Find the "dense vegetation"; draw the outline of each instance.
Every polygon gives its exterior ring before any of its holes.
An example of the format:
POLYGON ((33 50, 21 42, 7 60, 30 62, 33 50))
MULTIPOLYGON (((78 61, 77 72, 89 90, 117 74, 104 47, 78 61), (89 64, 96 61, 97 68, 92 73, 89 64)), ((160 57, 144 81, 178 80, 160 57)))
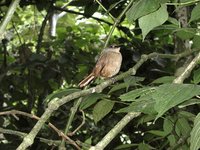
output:
POLYGON ((198 150, 200 146, 200 103, 200 85, 200 71, 199 67, 200 55, 200 32, 199 28, 200 14, 200 0, 194 0, 20 0, 1 0, 0 5, 0 123, 0 149, 33 149, 90 149, 126 150, 139 149, 137 150, 162 149, 198 150), (113 79, 97 79, 87 87, 83 89, 78 88, 78 84, 92 69, 99 55, 103 49, 112 44, 120 45, 123 58, 121 69, 118 76, 113 79))

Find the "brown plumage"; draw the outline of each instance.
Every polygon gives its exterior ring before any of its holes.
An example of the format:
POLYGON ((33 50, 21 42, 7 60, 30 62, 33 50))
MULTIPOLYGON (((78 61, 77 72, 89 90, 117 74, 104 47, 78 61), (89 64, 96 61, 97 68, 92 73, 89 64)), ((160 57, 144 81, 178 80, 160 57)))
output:
POLYGON ((118 73, 120 69, 122 60, 122 56, 120 52, 120 48, 118 47, 110 47, 112 48, 107 48, 103 51, 98 60, 94 68, 90 74, 79 83, 79 87, 81 87, 81 88, 87 85, 93 80, 97 77, 102 77, 107 78, 112 77, 118 73))

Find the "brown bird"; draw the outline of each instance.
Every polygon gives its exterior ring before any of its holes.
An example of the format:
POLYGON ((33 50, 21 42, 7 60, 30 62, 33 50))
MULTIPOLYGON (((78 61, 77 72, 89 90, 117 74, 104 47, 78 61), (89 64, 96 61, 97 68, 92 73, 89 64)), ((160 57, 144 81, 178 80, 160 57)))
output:
POLYGON ((94 68, 90 74, 80 82, 78 86, 82 88, 83 87, 87 85, 93 80, 98 77, 101 77, 108 78, 112 77, 118 73, 120 69, 122 61, 122 56, 120 52, 120 47, 116 47, 112 46, 110 47, 105 49, 102 53, 97 61, 97 62, 94 68))

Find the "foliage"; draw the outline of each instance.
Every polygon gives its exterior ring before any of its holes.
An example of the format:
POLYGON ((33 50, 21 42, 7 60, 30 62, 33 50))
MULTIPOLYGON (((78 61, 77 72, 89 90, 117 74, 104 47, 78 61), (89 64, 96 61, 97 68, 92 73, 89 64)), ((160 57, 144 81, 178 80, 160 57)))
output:
MULTIPOLYGON (((121 0, 103 0, 99 1, 89 0, 59 0, 55 1, 49 0, 21 0, 20 4, 8 25, 4 37, 0 43, 0 106, 1 112, 15 109, 33 114, 40 117, 51 100, 61 98, 74 92, 80 91, 77 86, 79 81, 87 75, 94 65, 98 55, 100 54, 109 33, 117 18, 131 1, 121 0), (51 26, 49 17, 43 32, 42 27, 48 12, 58 14, 61 10, 66 11, 66 15, 59 19, 56 28, 57 37, 51 37, 49 33, 51 26)), ((80 145, 87 149, 88 145, 96 145, 108 131, 114 127, 127 112, 141 112, 141 115, 131 121, 109 144, 106 149, 126 150, 133 149, 143 150, 156 149, 186 149, 198 150, 200 141, 199 124, 200 120, 199 113, 200 70, 197 66, 183 84, 174 84, 173 80, 180 75, 179 71, 184 68, 191 61, 191 57, 196 55, 192 55, 179 59, 158 57, 146 61, 137 71, 136 75, 127 77, 115 83, 99 93, 94 93, 82 97, 82 101, 78 109, 83 111, 85 116, 85 123, 70 139, 82 141, 80 145)), ((126 71, 136 64, 143 54, 149 54, 155 52, 165 54, 175 54, 200 48, 199 24, 200 14, 200 2, 193 0, 135 0, 117 25, 110 40, 110 44, 115 43, 121 46, 121 51, 123 58, 120 74, 126 71), (185 7, 187 11, 178 16, 185 7), (182 17, 185 19, 185 25, 182 17)), ((77 110, 70 127, 66 127, 77 100, 65 104, 54 113, 48 121, 64 132, 68 128, 69 132, 74 130, 81 124, 84 117, 77 110)), ((15 116, 1 115, 0 120, 1 127, 18 131, 29 133, 37 121, 24 116, 15 116)), ((58 145, 50 145, 37 139, 41 137, 54 141, 63 139, 46 125, 42 129, 30 149, 57 149, 58 145)), ((16 135, 2 134, 0 142, 0 149, 15 149, 22 141, 21 137, 16 139, 16 135)), ((0 21, 2 22, 10 4, 10 0, 0 1, 0 21)), ((103 81, 98 79, 89 86, 94 87, 103 81)), ((72 145, 66 143, 66 149, 75 149, 72 145)))

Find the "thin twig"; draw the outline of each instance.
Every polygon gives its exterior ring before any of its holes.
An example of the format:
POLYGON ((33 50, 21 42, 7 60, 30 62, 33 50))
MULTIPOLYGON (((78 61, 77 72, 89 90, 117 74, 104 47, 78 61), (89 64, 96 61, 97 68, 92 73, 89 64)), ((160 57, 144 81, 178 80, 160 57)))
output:
MULTIPOLYGON (((85 14, 80 12, 75 11, 66 9, 67 8, 61 8, 57 6, 52 7, 56 10, 63 11, 70 13, 76 14, 79 15, 85 16, 85 14)), ((113 24, 105 20, 92 16, 90 18, 94 19, 98 21, 103 22, 109 25, 113 25, 113 24)))
POLYGON ((95 0, 101 7, 105 12, 109 14, 109 16, 113 19, 111 20, 115 21, 115 17, 113 17, 113 15, 109 12, 108 11, 101 3, 99 0, 95 0))
POLYGON ((69 136, 73 136, 79 129, 80 131, 80 129, 85 123, 85 115, 83 110, 80 110, 82 114, 83 119, 80 125, 72 132, 67 134, 69 136))

